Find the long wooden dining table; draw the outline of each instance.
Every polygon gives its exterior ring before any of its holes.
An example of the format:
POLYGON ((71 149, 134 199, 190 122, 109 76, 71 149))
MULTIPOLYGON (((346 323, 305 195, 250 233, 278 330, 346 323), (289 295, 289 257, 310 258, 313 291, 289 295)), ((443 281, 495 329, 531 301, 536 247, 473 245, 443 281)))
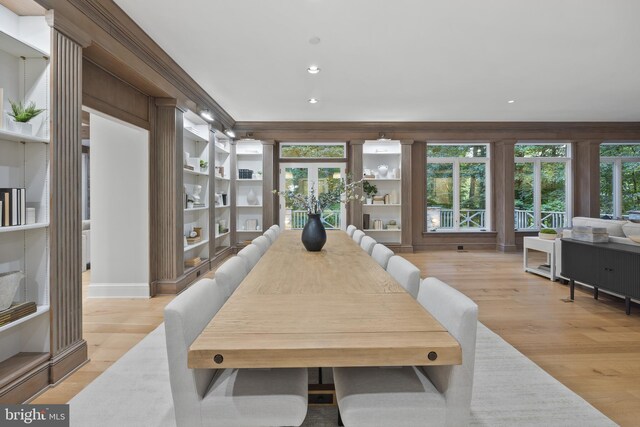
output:
POLYGON ((445 365, 461 364, 461 346, 447 331, 382 268, 343 231, 327 231, 327 242, 321 252, 307 252, 301 243, 299 231, 284 231, 271 246, 208 325, 191 345, 188 356, 188 367, 193 368, 269 368, 445 365))

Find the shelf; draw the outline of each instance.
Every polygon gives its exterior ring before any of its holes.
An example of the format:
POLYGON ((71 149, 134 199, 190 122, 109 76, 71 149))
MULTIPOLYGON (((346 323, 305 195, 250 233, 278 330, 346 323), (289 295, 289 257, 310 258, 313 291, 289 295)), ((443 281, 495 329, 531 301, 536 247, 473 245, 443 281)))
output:
POLYGON ((251 157, 262 157, 263 153, 257 152, 259 153, 246 153, 236 152, 237 157, 238 156, 251 157))
POLYGON ((184 251, 185 253, 195 249, 204 245, 208 243, 210 241, 207 239, 194 244, 185 246, 184 249, 184 251))
POLYGON ((397 182, 402 180, 399 178, 363 178, 364 181, 374 181, 378 182, 383 181, 393 181, 397 182))
POLYGON ((215 249, 215 256, 217 256, 221 254, 223 252, 231 248, 229 247, 231 246, 226 245, 228 246, 217 246, 215 249))
POLYGON ((195 129, 188 127, 183 127, 184 131, 183 136, 188 139, 199 142, 204 142, 208 143, 208 139, 197 133, 195 129))
POLYGON ((6 324, 0 327, 0 333, 4 331, 8 330, 32 319, 40 316, 46 313, 48 313, 50 308, 49 305, 38 305, 36 312, 16 320, 8 324, 6 324))
POLYGON ((19 231, 31 230, 36 229, 45 228, 49 227, 49 223, 48 222, 46 223, 39 223, 17 226, 0 227, 0 233, 14 232, 19 231))
POLYGON ((9 384, 43 364, 48 362, 50 358, 50 354, 47 352, 21 352, 1 362, 0 363, 0 389, 4 388, 8 384, 9 384))
POLYGON ((184 273, 182 274, 186 275, 190 274, 192 272, 197 269, 202 267, 205 263, 209 262, 209 260, 207 259, 205 259, 195 266, 185 266, 184 273))
POLYGON ((235 207, 240 208, 262 208, 262 204, 258 205, 238 205, 235 207))
POLYGON ((209 207, 200 207, 196 208, 188 208, 184 209, 185 212, 189 212, 204 211, 209 209, 209 207))
POLYGON ((216 236, 215 237, 216 240, 224 237, 229 235, 230 233, 231 232, 227 232, 216 236))
POLYGON ((262 230, 236 230, 237 233, 261 233, 264 231, 262 230))
POLYGON ((240 182, 261 182, 264 180, 262 179, 241 179, 239 178, 235 181, 240 182))
POLYGON ((45 52, 6 33, 0 30, 0 49, 16 57, 35 58, 42 58, 49 59, 50 55, 45 52))
POLYGON ((4 129, 0 129, 0 140, 5 140, 17 142, 42 143, 48 144, 50 139, 44 138, 21 134, 22 133, 12 132, 4 129))
POLYGON ((229 151, 221 147, 214 143, 215 149, 216 152, 219 153, 229 155, 230 153, 229 151))
POLYGON ((379 229, 365 229, 362 231, 367 232, 399 232, 402 230, 400 229, 395 230, 379 229))
POLYGON ((363 207, 399 207, 402 205, 400 204, 362 204, 363 207))
POLYGON ((227 205, 223 206, 215 206, 215 209, 219 209, 230 208, 230 205, 227 205))
POLYGON ((217 176, 215 176, 216 181, 217 180, 224 181, 230 181, 230 178, 221 177, 217 176))
POLYGON ((209 176, 209 173, 207 172, 201 172, 184 168, 183 169, 184 173, 185 173, 198 176, 209 176))

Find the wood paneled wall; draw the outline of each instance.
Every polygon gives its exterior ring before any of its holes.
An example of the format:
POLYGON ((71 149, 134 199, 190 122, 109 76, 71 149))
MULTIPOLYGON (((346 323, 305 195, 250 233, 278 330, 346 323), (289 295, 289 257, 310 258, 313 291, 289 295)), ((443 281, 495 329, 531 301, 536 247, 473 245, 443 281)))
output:
POLYGON ((82 338, 81 239, 82 222, 81 209, 81 142, 80 138, 82 94, 82 46, 54 28, 52 32, 51 81, 52 102, 51 109, 51 130, 52 140, 50 145, 51 155, 51 237, 50 241, 51 257, 50 281, 51 319, 51 382, 55 383, 88 357, 86 343, 82 338))
POLYGON ((278 203, 278 196, 274 195, 272 190, 278 188, 277 184, 275 182, 275 174, 270 172, 274 171, 274 160, 277 153, 276 144, 274 140, 267 140, 262 141, 263 149, 263 184, 263 209, 262 207, 263 215, 263 230, 266 230, 273 225, 278 222, 278 218, 275 213, 276 212, 275 207, 278 203))
MULTIPOLYGON (((348 144, 348 173, 352 174, 354 180, 356 180, 363 176, 363 152, 364 140, 351 140, 348 144)), ((348 206, 348 215, 347 219, 348 223, 355 226, 360 229, 363 227, 363 211, 361 203, 350 203, 348 206)))

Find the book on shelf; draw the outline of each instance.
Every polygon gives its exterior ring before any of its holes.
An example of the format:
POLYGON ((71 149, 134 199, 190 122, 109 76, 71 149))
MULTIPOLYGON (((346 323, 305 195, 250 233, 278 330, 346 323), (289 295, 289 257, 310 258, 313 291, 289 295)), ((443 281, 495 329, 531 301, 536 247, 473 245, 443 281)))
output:
POLYGON ((15 226, 26 225, 26 188, 0 188, 0 202, 2 202, 2 208, 0 211, 0 226, 15 226))
POLYGON ((37 311, 37 307, 35 302, 23 302, 21 303, 15 303, 10 307, 6 310, 0 311, 0 326, 2 326, 17 320, 21 318, 36 312, 37 311))

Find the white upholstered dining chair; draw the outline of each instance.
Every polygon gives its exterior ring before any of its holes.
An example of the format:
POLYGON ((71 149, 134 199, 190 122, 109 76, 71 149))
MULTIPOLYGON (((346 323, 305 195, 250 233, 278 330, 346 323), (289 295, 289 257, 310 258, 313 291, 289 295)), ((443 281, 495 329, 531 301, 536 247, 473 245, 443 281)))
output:
POLYGON ((462 350, 462 365, 414 367, 400 367, 334 368, 334 380, 339 409, 345 427, 370 426, 438 426, 455 427, 468 425, 473 385, 477 324, 477 306, 471 299, 437 279, 426 278, 418 296, 418 302, 438 320, 459 343, 462 350))
POLYGON ((417 298, 420 282, 420 270, 405 258, 395 255, 389 259, 386 270, 407 292, 415 298, 417 298))
POLYGON ((358 228, 353 225, 348 225, 346 229, 346 233, 351 237, 353 236, 353 234, 357 229, 358 228))
POLYGON ((230 297, 242 281, 246 276, 249 270, 246 261, 242 258, 238 256, 234 256, 225 261, 216 271, 214 276, 218 286, 223 288, 225 291, 226 298, 230 297))
POLYGON ((374 247, 377 243, 376 240, 369 236, 363 236, 360 243, 360 247, 368 254, 371 255, 374 247))
POLYGON ((263 233, 264 237, 265 235, 270 241, 272 245, 276 240, 278 236, 276 232, 274 230, 270 229, 269 229, 263 233))
POLYGON ((270 241, 267 237, 263 236, 260 236, 254 239, 253 238, 252 244, 256 245, 259 249, 260 250, 262 255, 264 255, 270 246, 271 242, 270 241))
POLYGON ((202 279, 180 294, 167 305, 164 312, 170 383, 177 427, 219 426, 223 427, 274 426, 299 426, 306 416, 307 404, 308 375, 306 369, 220 369, 188 369, 188 348, 212 319, 225 302, 224 290, 211 279, 202 279))
POLYGON ((394 252, 384 245, 379 243, 377 243, 374 247, 371 254, 372 257, 382 268, 386 270, 388 263, 389 259, 394 256, 394 252))
POLYGON ((250 244, 238 252, 238 257, 243 258, 247 266, 248 273, 256 265, 261 258, 262 254, 259 248, 255 244, 250 244))
POLYGON ((359 230, 354 231, 352 238, 355 242, 355 243, 359 245, 362 239, 365 235, 366 234, 362 231, 358 229, 359 230))
POLYGON ((274 230, 278 236, 280 235, 282 231, 278 224, 274 224, 268 229, 274 230))

